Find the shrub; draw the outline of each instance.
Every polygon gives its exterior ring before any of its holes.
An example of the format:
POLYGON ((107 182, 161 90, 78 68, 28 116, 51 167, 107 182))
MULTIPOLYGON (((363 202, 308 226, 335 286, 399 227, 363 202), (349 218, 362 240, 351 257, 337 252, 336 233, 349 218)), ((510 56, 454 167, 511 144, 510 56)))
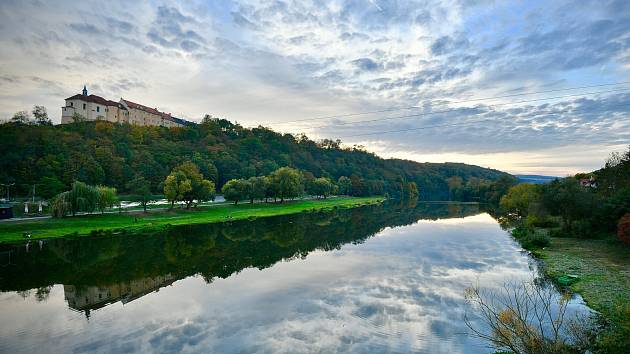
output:
POLYGON ((625 245, 630 246, 630 212, 619 219, 617 230, 617 236, 619 240, 625 244, 625 245))
POLYGON ((519 241, 523 248, 530 250, 533 250, 541 248, 546 247, 550 244, 550 238, 546 230, 536 229, 530 228, 523 225, 519 225, 519 226, 512 230, 512 236, 519 241))
POLYGON ((470 334, 484 340, 497 351, 523 354, 556 353, 581 353, 591 351, 592 343, 588 339, 593 337, 590 333, 592 319, 578 316, 567 317, 567 308, 571 295, 557 296, 553 287, 542 284, 537 279, 529 282, 505 284, 500 290, 481 289, 477 287, 470 287, 465 290, 465 298, 470 308, 464 315, 464 322, 469 329, 470 334))
POLYGON ((555 219, 550 216, 546 215, 541 215, 529 214, 525 220, 525 224, 530 227, 545 227, 545 228, 557 226, 559 224, 558 223, 555 219))
POLYGON ((528 242, 533 246, 537 248, 541 248, 549 246, 550 242, 550 238, 546 231, 544 230, 534 230, 530 235, 528 239, 528 242))

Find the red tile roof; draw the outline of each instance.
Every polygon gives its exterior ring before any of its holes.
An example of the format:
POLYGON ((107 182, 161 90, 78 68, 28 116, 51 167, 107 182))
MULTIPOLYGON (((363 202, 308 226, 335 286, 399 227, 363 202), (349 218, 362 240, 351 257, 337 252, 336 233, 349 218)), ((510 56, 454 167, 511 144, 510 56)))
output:
POLYGON ((68 100, 81 100, 87 102, 91 102, 99 104, 106 106, 117 106, 120 104, 117 102, 111 101, 99 96, 93 95, 91 95, 85 96, 81 94, 77 94, 68 98, 65 99, 68 100))
POLYGON ((162 113, 157 110, 158 109, 148 107, 137 103, 135 103, 125 99, 121 99, 131 108, 138 109, 147 112, 158 115, 162 115, 162 113))

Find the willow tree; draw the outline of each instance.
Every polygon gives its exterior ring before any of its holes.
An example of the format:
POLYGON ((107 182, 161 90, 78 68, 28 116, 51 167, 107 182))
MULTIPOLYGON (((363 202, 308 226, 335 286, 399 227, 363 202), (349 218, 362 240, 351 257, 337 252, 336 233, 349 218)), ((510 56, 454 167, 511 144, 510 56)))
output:
POLYGON ((111 208, 118 204, 118 199, 116 193, 116 189, 111 187, 101 186, 96 186, 96 190, 98 194, 97 207, 103 214, 106 208, 111 208))
POLYGON ((271 183, 277 197, 280 198, 281 203, 287 198, 297 198, 303 191, 302 176, 298 170, 288 167, 282 167, 273 172, 270 176, 271 183))

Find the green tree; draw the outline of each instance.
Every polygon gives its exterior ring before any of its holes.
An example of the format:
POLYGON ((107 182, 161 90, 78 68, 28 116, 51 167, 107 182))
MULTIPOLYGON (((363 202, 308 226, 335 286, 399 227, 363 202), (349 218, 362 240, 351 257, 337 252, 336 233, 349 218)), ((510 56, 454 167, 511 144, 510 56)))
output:
POLYGON ((271 184, 273 185, 278 197, 280 198, 281 204, 287 198, 296 198, 303 192, 302 176, 298 170, 288 167, 283 167, 273 172, 270 176, 271 184))
POLYGON ((93 212, 98 207, 99 199, 99 192, 96 187, 88 185, 82 182, 76 181, 75 180, 70 191, 63 192, 54 197, 51 203, 51 212, 54 217, 62 217, 70 213, 75 216, 77 212, 93 212))
POLYGON ((520 216, 527 216, 530 208, 535 203, 539 202, 540 196, 540 188, 536 185, 527 183, 524 183, 511 187, 505 195, 500 199, 500 205, 505 211, 517 213, 520 216))
POLYGON ((449 190, 451 200, 460 200, 461 198, 462 189, 463 185, 463 179, 459 176, 453 176, 446 179, 449 190))
POLYGON ((269 182, 268 178, 263 176, 257 177, 252 177, 247 180, 250 186, 250 194, 249 192, 250 203, 253 203, 255 199, 261 200, 265 198, 269 186, 269 182))
POLYGON ((339 194, 344 195, 351 195, 352 193, 352 189, 351 191, 352 186, 352 182, 351 182, 350 178, 349 178, 345 176, 341 176, 338 180, 337 184, 339 188, 339 194))
POLYGON ((97 207, 103 214, 106 208, 111 208, 118 204, 118 199, 116 193, 116 189, 111 187, 101 186, 96 186, 96 190, 98 194, 97 207))
POLYGON ((579 182, 574 178, 555 179, 550 183, 543 185, 542 189, 541 200, 544 207, 551 215, 560 216, 563 222, 563 226, 567 231, 572 231, 574 221, 588 218, 596 208, 598 204, 593 193, 587 188, 580 186, 579 182))
POLYGON ((323 197, 325 200, 332 192, 333 188, 333 184, 329 179, 322 177, 313 180, 310 184, 311 185, 310 189, 310 193, 318 197, 323 197))
POLYGON ((215 187, 213 182, 204 179, 198 168, 194 163, 187 161, 173 169, 173 172, 177 173, 178 172, 183 173, 190 182, 191 188, 183 193, 182 199, 186 204, 187 209, 192 205, 194 201, 201 202, 208 200, 213 200, 215 196, 215 187))
POLYGON ((142 206, 145 213, 146 212, 148 203, 155 200, 151 192, 149 183, 143 176, 137 176, 127 184, 127 188, 132 194, 134 200, 139 202, 142 206))
POLYGON ((166 179, 164 183, 164 193, 167 199, 171 204, 171 210, 173 207, 175 202, 184 200, 184 196, 192 190, 192 186, 191 181, 187 178, 186 174, 180 171, 175 171, 170 174, 166 179))
POLYGON ((73 183, 71 191, 71 198, 72 212, 73 216, 80 211, 91 213, 96 209, 98 202, 99 194, 96 188, 85 183, 77 181, 73 183))
POLYGON ((50 119, 49 118, 46 108, 43 106, 34 105, 32 112, 33 117, 35 118, 35 122, 39 125, 52 125, 52 123, 50 119))
POLYGON ((37 188, 38 192, 43 198, 47 199, 51 198, 60 193, 65 189, 65 185, 55 176, 49 177, 50 176, 45 176, 40 179, 38 185, 37 183, 37 188))
POLYGON ((222 188, 222 192, 225 199, 229 201, 234 201, 235 205, 237 205, 239 201, 248 199, 250 195, 250 185, 247 180, 241 179, 232 179, 227 182, 222 188))
POLYGON ((28 112, 26 111, 19 111, 15 113, 11 119, 11 122, 25 124, 29 124, 30 122, 30 116, 28 112))

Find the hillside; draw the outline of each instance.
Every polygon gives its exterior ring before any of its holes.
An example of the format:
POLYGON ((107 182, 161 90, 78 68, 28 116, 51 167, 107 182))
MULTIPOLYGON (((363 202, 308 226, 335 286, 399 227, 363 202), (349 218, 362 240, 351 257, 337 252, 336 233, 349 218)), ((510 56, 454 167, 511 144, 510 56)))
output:
POLYGON ((142 127, 114 124, 102 121, 57 125, 29 125, 21 123, 8 123, 0 125, 0 138, 3 143, 3 157, 0 162, 0 183, 15 182, 13 190, 22 196, 27 195, 35 183, 37 195, 49 197, 65 189, 75 180, 115 187, 124 194, 127 184, 135 175, 141 175, 150 181, 152 191, 161 192, 162 182, 173 167, 187 160, 194 161, 207 178, 214 180, 219 188, 229 179, 268 174, 279 167, 288 166, 298 168, 316 177, 328 177, 336 181, 341 176, 351 177, 359 195, 391 192, 401 178, 417 183, 423 200, 443 200, 455 197, 453 191, 466 189, 466 193, 457 193, 458 199, 484 200, 479 186, 487 186, 504 175, 504 181, 513 177, 500 171, 459 163, 424 163, 395 159, 384 159, 358 148, 340 148, 340 142, 327 140, 315 142, 302 135, 281 134, 262 127, 249 129, 222 119, 207 118, 200 124, 184 128, 142 127))

